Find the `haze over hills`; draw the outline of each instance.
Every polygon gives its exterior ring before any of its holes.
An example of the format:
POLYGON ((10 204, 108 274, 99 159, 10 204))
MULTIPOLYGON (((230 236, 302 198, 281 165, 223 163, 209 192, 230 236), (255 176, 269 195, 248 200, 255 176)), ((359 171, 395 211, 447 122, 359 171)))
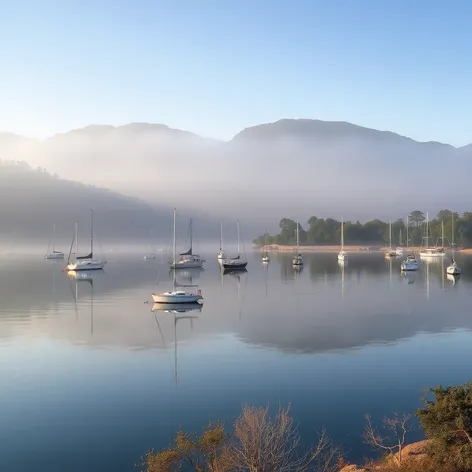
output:
POLYGON ((311 216, 344 216, 351 219, 398 218, 415 208, 433 212, 448 206, 464 212, 472 195, 468 180, 472 159, 472 145, 459 148, 436 142, 421 143, 388 131, 380 131, 342 122, 284 119, 277 122, 246 128, 228 142, 217 141, 158 124, 134 123, 123 126, 90 126, 41 141, 0 133, 0 155, 5 159, 24 160, 34 167, 40 166, 64 178, 109 188, 165 207, 177 206, 198 217, 242 218, 251 226, 272 227, 284 216, 306 220, 311 216))

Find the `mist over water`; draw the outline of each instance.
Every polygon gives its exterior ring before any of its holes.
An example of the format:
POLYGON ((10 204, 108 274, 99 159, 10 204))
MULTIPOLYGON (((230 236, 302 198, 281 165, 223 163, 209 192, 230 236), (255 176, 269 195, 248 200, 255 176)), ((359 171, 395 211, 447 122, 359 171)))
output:
POLYGON ((183 214, 214 223, 222 218, 229 221, 242 220, 258 234, 265 227, 274 227, 283 216, 306 221, 312 215, 365 221, 372 218, 391 219, 403 217, 415 207, 435 214, 440 208, 453 208, 457 211, 467 211, 467 200, 471 197, 466 180, 471 162, 468 148, 456 148, 442 143, 419 143, 396 134, 372 130, 341 122, 323 122, 315 120, 282 120, 275 123, 246 129, 229 142, 215 141, 161 125, 135 123, 121 127, 93 126, 63 134, 41 141, 18 138, 8 141, 0 139, 3 159, 24 160, 34 167, 40 166, 63 178, 111 189, 143 200, 168 213, 175 205, 183 214), (444 168, 449 164, 462 171, 454 174, 454 192, 449 192, 444 168))

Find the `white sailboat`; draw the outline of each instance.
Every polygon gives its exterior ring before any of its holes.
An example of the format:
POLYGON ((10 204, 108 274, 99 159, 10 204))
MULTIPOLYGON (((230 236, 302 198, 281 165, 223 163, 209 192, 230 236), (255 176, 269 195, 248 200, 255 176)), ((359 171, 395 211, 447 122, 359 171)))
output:
MULTIPOLYGON (((177 287, 188 287, 185 285, 181 285, 176 282, 176 275, 174 270, 173 273, 173 290, 166 292, 158 294, 154 293, 151 294, 154 302, 157 303, 168 303, 172 304, 191 303, 202 302, 203 298, 200 290, 195 293, 190 292, 183 290, 178 290, 177 287)), ((174 208, 173 239, 173 259, 175 262, 176 256, 176 211, 174 208)), ((196 287, 195 285, 191 285, 192 287, 196 287)))
POLYGON ((404 254, 404 251, 402 241, 402 231, 400 227, 399 232, 399 244, 396 249, 396 251, 395 249, 396 255, 400 256, 404 254))
POLYGON ((53 227, 52 239, 49 242, 48 248, 44 259, 51 260, 64 259, 64 253, 55 249, 55 236, 56 224, 54 224, 53 227), (52 250, 50 253, 51 244, 52 246, 52 250))
POLYGON ((341 250, 338 254, 338 261, 342 261, 343 262, 348 260, 348 255, 344 250, 344 223, 343 218, 342 216, 341 223, 341 250))
MULTIPOLYGON (((417 257, 413 254, 408 254, 406 260, 402 261, 401 266, 401 271, 404 272, 410 272, 415 271, 419 269, 419 263, 416 258, 417 257)), ((406 246, 408 252, 409 244, 409 217, 407 214, 406 233, 406 246)))
POLYGON ((270 261, 267 250, 267 230, 265 230, 264 239, 265 239, 264 244, 264 251, 262 257, 262 261, 263 263, 267 263, 270 262, 270 261))
POLYGON ((296 251, 296 255, 293 257, 292 262, 293 266, 298 267, 303 266, 303 259, 299 251, 299 224, 297 220, 296 225, 296 244, 297 242, 296 251))
POLYGON ((238 256, 231 258, 225 258, 222 263, 224 269, 245 269, 247 265, 246 254, 242 259, 241 257, 240 244, 241 246, 240 226, 239 219, 237 222, 237 244, 238 256))
MULTIPOLYGON (((433 258, 444 257, 446 253, 444 248, 432 247, 429 246, 429 215, 427 212, 426 217, 426 236, 424 237, 426 240, 426 245, 420 252, 420 258, 433 258)), ((445 236, 442 236, 443 241, 445 236)))
MULTIPOLYGON (((103 268, 107 262, 106 260, 94 259, 93 256, 93 212, 94 211, 90 210, 90 253, 85 256, 78 256, 78 231, 77 222, 76 225, 75 239, 76 241, 76 259, 74 263, 68 263, 66 268, 70 271, 95 270, 99 270, 103 268)), ((70 260, 70 253, 69 258, 70 260)))
POLYGON ((447 266, 446 271, 447 275, 453 276, 457 276, 461 274, 461 269, 457 263, 454 258, 454 217, 452 214, 452 239, 451 243, 452 247, 452 260, 451 265, 447 266))
POLYGON ((391 223, 391 219, 389 222, 389 247, 385 254, 385 257, 396 257, 397 255, 396 251, 392 248, 392 240, 391 223))
POLYGON ((189 234, 190 246, 189 250, 185 252, 180 254, 180 259, 176 261, 175 253, 169 268, 173 269, 202 268, 205 261, 201 259, 199 255, 193 253, 193 225, 192 220, 190 217, 189 228, 189 234))
POLYGON ((225 258, 225 253, 223 245, 223 232, 222 221, 220 221, 220 247, 219 252, 217 258, 220 265, 225 258))

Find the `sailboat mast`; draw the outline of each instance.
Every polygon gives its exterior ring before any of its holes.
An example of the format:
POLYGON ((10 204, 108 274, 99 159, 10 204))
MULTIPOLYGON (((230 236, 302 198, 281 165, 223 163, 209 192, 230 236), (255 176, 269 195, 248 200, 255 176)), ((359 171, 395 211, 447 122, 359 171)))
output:
POLYGON ((238 252, 238 259, 240 255, 240 224, 238 219, 237 224, 237 236, 238 252))
POLYGON ((452 246, 454 250, 454 216, 452 213, 452 236, 451 234, 452 238, 452 246))
POLYGON ((299 252, 299 224, 297 219, 296 226, 296 237, 297 251, 297 255, 299 252))
POLYGON ((193 227, 192 218, 190 218, 190 254, 192 254, 193 235, 193 227))
POLYGON ((392 248, 391 237, 391 220, 389 220, 389 245, 390 249, 392 248))
POLYGON ((173 264, 177 263, 176 262, 176 210, 174 207, 173 226, 173 264))
POLYGON ((78 222, 75 222, 75 230, 76 246, 76 257, 77 259, 78 251, 78 222))
POLYGON ((264 239, 264 245, 265 253, 266 257, 268 255, 267 252, 267 228, 265 228, 264 239))
POLYGON ((222 221, 220 221, 220 250, 223 250, 223 236, 222 221))
POLYGON ((429 214, 427 211, 426 218, 426 247, 429 248, 429 214))
POLYGON ((55 251, 55 233, 56 225, 54 222, 53 226, 53 230, 52 243, 52 248, 54 254, 55 251))
POLYGON ((93 259, 93 212, 91 208, 90 210, 90 250, 91 256, 93 259))
POLYGON ((444 222, 442 219, 441 221, 442 227, 441 225, 442 231, 442 238, 441 236, 442 243, 442 247, 444 247, 444 222))
POLYGON ((407 218, 406 222, 407 220, 406 229, 406 246, 408 249, 409 245, 409 217, 407 214, 407 218))
POLYGON ((344 226, 343 217, 342 215, 341 226, 341 249, 343 252, 344 248, 344 234, 343 230, 344 226))

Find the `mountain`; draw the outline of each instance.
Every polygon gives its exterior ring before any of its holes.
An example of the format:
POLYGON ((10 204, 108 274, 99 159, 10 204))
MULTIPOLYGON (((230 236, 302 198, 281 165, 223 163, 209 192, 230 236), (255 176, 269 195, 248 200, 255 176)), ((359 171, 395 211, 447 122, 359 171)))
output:
POLYGON ((96 232, 100 236, 111 240, 148 237, 150 229, 165 218, 168 222, 166 231, 159 233, 169 235, 171 227, 171 210, 154 207, 135 198, 125 196, 113 191, 85 185, 77 182, 64 180, 52 175, 41 169, 32 170, 25 162, 0 161, 0 239, 14 240, 41 238, 43 244, 46 237, 50 235, 53 223, 57 223, 58 238, 71 240, 75 221, 79 222, 83 240, 88 240, 89 222, 89 209, 94 208, 96 232))
POLYGON ((256 142, 280 140, 289 138, 309 141, 310 142, 333 142, 341 140, 359 140, 391 144, 395 142, 400 143, 406 143, 420 147, 428 148, 432 150, 437 147, 453 149, 453 146, 433 141, 424 143, 417 142, 410 138, 399 135, 390 131, 381 131, 360 126, 348 122, 338 121, 328 121, 305 119, 283 119, 273 123, 263 124, 244 129, 233 138, 232 142, 256 142))
POLYGON ((433 213, 445 206, 465 211, 472 195, 467 176, 472 169, 472 145, 459 148, 433 141, 422 143, 389 131, 380 131, 359 126, 350 123, 303 119, 284 119, 279 121, 247 128, 226 142, 201 137, 189 132, 170 128, 161 124, 133 123, 123 126, 92 126, 57 135, 43 141, 0 135, 0 155, 7 159, 24 160, 34 167, 42 167, 65 178, 107 188, 145 200, 155 205, 177 206, 199 218, 240 218, 244 226, 273 228, 281 217, 299 218, 304 223, 311 216, 335 216, 361 220, 378 217, 395 219, 416 208, 433 213))

